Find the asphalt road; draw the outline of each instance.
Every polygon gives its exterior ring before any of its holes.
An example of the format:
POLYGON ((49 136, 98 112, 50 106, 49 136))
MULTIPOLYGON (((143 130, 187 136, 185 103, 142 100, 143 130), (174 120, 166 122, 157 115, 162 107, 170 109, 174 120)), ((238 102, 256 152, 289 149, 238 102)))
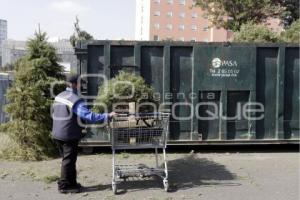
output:
MULTIPOLYGON (((11 162, 0 160, 0 200, 16 199, 20 200, 47 199, 126 199, 130 200, 135 199, 156 199, 168 200, 177 199, 236 200, 294 200, 299 199, 299 152, 269 153, 223 153, 174 153, 168 154, 171 190, 168 194, 162 188, 162 184, 161 180, 156 178, 147 180, 129 180, 125 183, 123 182, 119 184, 119 195, 113 195, 111 189, 111 154, 83 155, 78 158, 78 179, 86 187, 84 193, 64 195, 57 192, 57 184, 50 179, 59 175, 59 159, 40 162, 11 162), (49 179, 51 183, 46 183, 49 179)), ((125 164, 142 163, 149 165, 154 164, 154 154, 134 154, 122 153, 117 156, 118 160, 125 164)))

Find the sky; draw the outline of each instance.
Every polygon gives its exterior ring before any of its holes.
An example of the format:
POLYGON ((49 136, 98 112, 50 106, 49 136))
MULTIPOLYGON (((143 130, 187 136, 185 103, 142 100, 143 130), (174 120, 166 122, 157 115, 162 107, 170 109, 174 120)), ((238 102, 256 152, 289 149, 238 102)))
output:
POLYGON ((33 36, 35 30, 37 30, 38 24, 40 24, 41 29, 47 33, 50 40, 69 38, 73 31, 73 24, 77 15, 80 21, 80 27, 93 35, 97 39, 134 39, 135 19, 135 0, 0 0, 0 19, 5 19, 8 23, 8 39, 21 40, 26 40, 33 36))

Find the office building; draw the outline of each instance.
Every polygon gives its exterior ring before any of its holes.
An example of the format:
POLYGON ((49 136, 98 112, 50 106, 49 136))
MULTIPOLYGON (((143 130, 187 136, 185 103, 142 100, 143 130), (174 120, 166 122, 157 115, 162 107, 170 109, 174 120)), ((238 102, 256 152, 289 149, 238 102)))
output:
MULTIPOLYGON (((63 39, 65 40, 59 40, 56 42, 51 42, 51 44, 55 47, 57 56, 59 57, 59 64, 61 64, 67 72, 76 69, 77 65, 77 60, 75 55, 74 54, 74 50, 72 46, 69 41, 70 40, 63 39)), ((4 66, 8 64, 12 64, 18 59, 26 55, 27 54, 26 43, 25 41, 7 40, 5 42, 4 40, 2 47, 3 47, 2 56, 3 57, 2 62, 2 66, 4 66)))
POLYGON ((2 45, 3 41, 7 40, 7 21, 2 19, 0 19, 0 65, 1 67, 2 59, 2 45))
POLYGON ((135 36, 136 40, 164 40, 187 41, 214 42, 227 41, 231 38, 232 34, 230 31, 212 26, 208 19, 207 15, 202 11, 200 7, 195 7, 195 2, 192 0, 136 0, 136 27, 135 36))

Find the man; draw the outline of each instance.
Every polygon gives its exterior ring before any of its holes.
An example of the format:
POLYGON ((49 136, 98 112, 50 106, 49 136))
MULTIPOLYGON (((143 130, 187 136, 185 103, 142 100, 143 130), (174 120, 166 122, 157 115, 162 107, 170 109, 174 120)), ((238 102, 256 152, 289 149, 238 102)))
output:
POLYGON ((58 182, 58 188, 59 192, 64 193, 76 193, 81 192, 81 186, 76 180, 76 165, 78 149, 78 144, 83 135, 82 132, 83 127, 79 123, 80 119, 87 122, 94 123, 99 122, 103 122, 114 116, 116 114, 114 112, 101 114, 91 112, 87 107, 84 101, 78 96, 77 91, 79 87, 78 81, 79 75, 71 75, 67 77, 68 86, 66 90, 57 95, 54 102, 52 110, 53 124, 52 135, 59 149, 60 153, 62 157, 61 170, 61 176, 58 182))

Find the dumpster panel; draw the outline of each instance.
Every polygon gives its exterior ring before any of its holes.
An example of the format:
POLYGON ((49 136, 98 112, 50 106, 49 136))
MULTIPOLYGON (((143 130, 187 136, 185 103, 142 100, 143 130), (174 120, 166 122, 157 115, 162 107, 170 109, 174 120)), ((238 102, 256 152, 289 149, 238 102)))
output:
POLYGON ((277 89, 276 91, 277 83, 277 76, 278 54, 278 48, 258 48, 257 55, 258 56, 257 61, 257 65, 256 69, 257 71, 256 88, 256 92, 257 102, 264 104, 264 118, 256 122, 256 135, 257 139, 273 139, 277 136, 275 135, 276 131, 276 114, 277 100, 276 102, 277 96, 277 89))
POLYGON ((216 140, 220 139, 220 118, 214 118, 209 114, 212 113, 220 113, 221 109, 220 107, 221 97, 221 91, 200 91, 199 98, 199 103, 201 103, 198 107, 199 116, 198 125, 198 132, 201 136, 202 140, 216 140))
POLYGON ((170 76, 171 81, 170 88, 172 95, 172 102, 174 106, 174 109, 172 109, 172 114, 176 116, 176 119, 171 117, 170 130, 170 138, 174 140, 183 139, 190 139, 191 127, 191 120, 187 119, 192 113, 190 103, 189 95, 192 90, 192 83, 191 76, 192 78, 193 56, 193 48, 189 47, 171 47, 170 58, 171 65, 170 76))
POLYGON ((9 81, 9 76, 7 75, 1 75, 0 73, 0 124, 8 121, 8 117, 6 113, 4 111, 4 107, 7 102, 6 99, 5 95, 9 86, 10 82, 9 81))
POLYGON ((249 134, 249 122, 245 117, 243 114, 242 110, 245 105, 245 104, 249 102, 250 92, 251 91, 228 91, 227 96, 227 138, 228 140, 237 139, 249 139, 250 135, 249 134))
POLYGON ((250 46, 251 47, 243 46, 225 46, 217 45, 215 46, 202 46, 198 47, 195 54, 197 58, 195 65, 195 85, 198 89, 211 90, 219 89, 226 90, 254 90, 255 86, 255 68, 252 66, 255 66, 255 48, 250 46))
POLYGON ((123 70, 129 72, 133 72, 135 71, 134 52, 134 46, 111 46, 110 57, 110 78, 112 78, 116 75, 117 75, 120 70, 123 70))
POLYGON ((104 46, 98 46, 94 45, 96 46, 90 46, 88 50, 88 66, 94 66, 92 67, 88 67, 87 70, 87 74, 88 74, 92 75, 88 77, 87 84, 87 91, 89 95, 97 95, 98 91, 98 87, 103 83, 103 79, 98 76, 100 74, 104 74, 104 67, 105 63, 104 58, 104 46))
POLYGON ((164 52, 163 47, 142 47, 141 50, 141 74, 147 84, 153 87, 156 93, 158 93, 160 98, 163 94, 163 84, 164 64, 164 52))
POLYGON ((300 85, 299 79, 300 69, 299 71, 300 66, 299 59, 299 48, 287 48, 286 51, 285 74, 284 100, 284 126, 285 138, 288 139, 299 138, 300 126, 300 121, 299 114, 300 108, 299 103, 300 105, 299 83, 300 85))

